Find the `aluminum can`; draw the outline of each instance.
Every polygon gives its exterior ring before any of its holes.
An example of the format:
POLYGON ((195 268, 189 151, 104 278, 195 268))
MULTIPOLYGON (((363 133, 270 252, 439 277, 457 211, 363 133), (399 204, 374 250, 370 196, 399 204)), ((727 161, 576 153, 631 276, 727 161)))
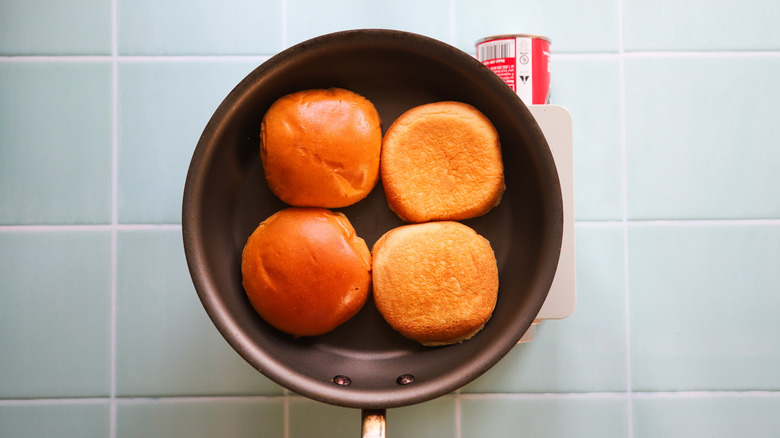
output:
POLYGON ((493 71, 507 83, 526 105, 537 104, 550 104, 550 39, 544 36, 527 34, 506 34, 483 38, 476 42, 476 58, 493 71))

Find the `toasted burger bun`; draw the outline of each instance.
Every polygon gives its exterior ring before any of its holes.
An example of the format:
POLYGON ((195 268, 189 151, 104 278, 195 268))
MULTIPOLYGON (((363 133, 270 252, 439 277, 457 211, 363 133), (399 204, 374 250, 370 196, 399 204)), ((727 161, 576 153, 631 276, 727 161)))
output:
POLYGON ((286 95, 275 102, 265 114, 261 126, 261 157, 267 182, 271 190, 283 201, 291 205, 336 208, 351 205, 366 197, 378 181, 378 174, 382 134, 378 112, 369 100, 351 91, 336 88, 306 90, 286 95))
POLYGON ((483 215, 499 203, 505 187, 502 158, 498 134, 489 120, 474 107, 460 102, 439 102, 415 107, 403 114, 390 126, 383 139, 380 168, 383 184, 390 208, 406 222, 422 222, 434 220, 461 220, 483 215))
POLYGON ((443 345, 461 342, 470 338, 480 331, 492 314, 498 294, 498 269, 494 253, 488 241, 466 225, 456 222, 445 221, 406 225, 390 230, 377 241, 373 248, 373 294, 376 307, 390 325, 404 336, 427 346, 443 345))
POLYGON ((248 239, 243 252, 241 266, 244 286, 251 304, 264 320, 281 331, 296 336, 312 336, 327 333, 354 316, 364 305, 371 288, 371 256, 365 241, 358 237, 346 216, 320 208, 289 208, 278 212, 261 223, 248 239))

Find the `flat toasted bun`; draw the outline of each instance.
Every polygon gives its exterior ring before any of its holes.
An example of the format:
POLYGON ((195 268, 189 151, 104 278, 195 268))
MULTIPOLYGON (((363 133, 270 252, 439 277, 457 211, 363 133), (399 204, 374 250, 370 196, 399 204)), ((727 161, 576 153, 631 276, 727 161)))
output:
POLYGON ((488 241, 469 227, 458 222, 445 221, 406 225, 390 230, 373 245, 373 294, 376 307, 390 325, 404 336, 427 346, 444 345, 461 342, 470 338, 480 331, 492 314, 498 295, 498 269, 494 253, 488 241))
POLYGON ((424 222, 434 220, 461 220, 481 216, 498 204, 505 189, 503 165, 498 134, 491 122, 477 109, 467 104, 458 102, 438 102, 415 107, 404 113, 390 126, 383 139, 380 167, 381 176, 389 206, 402 219, 409 222, 424 222))
POLYGON ((327 333, 354 316, 364 305, 371 288, 371 256, 365 241, 357 236, 350 222, 343 214, 320 208, 298 208, 292 207, 276 213, 261 223, 248 239, 243 251, 241 267, 244 287, 252 306, 265 321, 281 331, 296 336, 312 336, 327 333))
POLYGON ((382 137, 379 114, 373 104, 361 95, 340 88, 304 90, 287 95, 274 102, 264 116, 261 125, 261 157, 267 182, 273 193, 286 203, 295 206, 335 208, 351 205, 366 197, 378 181, 380 152, 382 137))

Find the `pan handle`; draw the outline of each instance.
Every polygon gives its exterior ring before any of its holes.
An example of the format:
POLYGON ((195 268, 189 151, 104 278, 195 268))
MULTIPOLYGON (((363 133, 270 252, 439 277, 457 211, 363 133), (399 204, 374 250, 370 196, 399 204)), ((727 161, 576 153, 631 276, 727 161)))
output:
POLYGON ((362 409, 362 438, 385 438, 386 420, 386 409, 376 409, 372 410, 368 409, 362 409))

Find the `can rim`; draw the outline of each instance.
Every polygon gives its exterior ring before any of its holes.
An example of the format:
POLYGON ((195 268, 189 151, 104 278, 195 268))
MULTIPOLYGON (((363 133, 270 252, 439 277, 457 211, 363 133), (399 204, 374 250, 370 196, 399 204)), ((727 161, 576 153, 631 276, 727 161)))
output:
POLYGON ((480 44, 491 40, 515 38, 520 37, 541 39, 551 43, 551 39, 545 36, 537 34, 517 33, 512 33, 508 34, 502 34, 485 37, 480 39, 475 42, 475 46, 480 44))

